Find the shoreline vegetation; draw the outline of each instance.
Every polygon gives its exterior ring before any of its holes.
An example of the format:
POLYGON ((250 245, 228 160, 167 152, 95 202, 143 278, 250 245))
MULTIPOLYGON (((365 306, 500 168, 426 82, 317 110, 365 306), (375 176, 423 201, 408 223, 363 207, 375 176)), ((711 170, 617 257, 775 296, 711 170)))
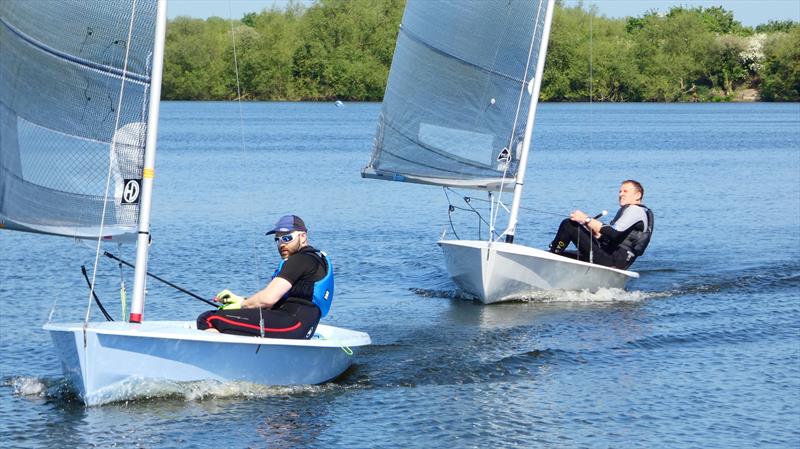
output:
MULTIPOLYGON (((608 18, 581 4, 569 8, 557 0, 541 92, 541 101, 566 102, 598 101, 608 102, 800 101, 800 22, 774 21, 754 27, 745 27, 722 7, 673 7, 666 13, 651 11, 639 17, 608 18)), ((242 99, 272 101, 382 101, 405 0, 318 0, 310 6, 292 2, 285 8, 245 14, 240 21, 213 17, 204 20, 180 16, 168 22, 162 92, 163 100, 232 100, 238 96, 233 51, 234 36, 242 99)))

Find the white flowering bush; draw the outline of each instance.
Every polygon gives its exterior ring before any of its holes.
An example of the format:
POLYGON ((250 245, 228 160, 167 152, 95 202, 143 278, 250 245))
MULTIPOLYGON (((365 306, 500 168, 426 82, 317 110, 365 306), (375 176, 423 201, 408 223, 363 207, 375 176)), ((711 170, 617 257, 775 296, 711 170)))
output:
POLYGON ((759 33, 751 36, 746 40, 746 48, 739 53, 739 58, 741 63, 751 73, 756 73, 762 69, 764 57, 763 47, 767 37, 767 33, 759 33))

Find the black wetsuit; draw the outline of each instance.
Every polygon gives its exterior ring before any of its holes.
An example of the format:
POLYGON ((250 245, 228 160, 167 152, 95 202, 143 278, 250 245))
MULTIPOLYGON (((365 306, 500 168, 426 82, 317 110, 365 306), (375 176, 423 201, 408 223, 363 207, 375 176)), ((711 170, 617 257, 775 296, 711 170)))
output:
POLYGON ((273 338, 286 338, 307 339, 312 337, 321 316, 320 309, 312 302, 314 283, 324 278, 327 272, 326 261, 319 256, 317 249, 307 246, 289 257, 276 275, 290 282, 292 286, 288 293, 271 308, 260 308, 229 310, 214 310, 203 313, 197 318, 197 328, 202 330, 211 327, 228 334, 258 336, 262 335, 261 319, 263 319, 263 336, 273 338))
MULTIPOLYGON (((627 205, 619 209, 610 225, 603 225, 600 231, 601 239, 595 239, 590 231, 583 225, 568 218, 562 221, 550 248, 551 252, 589 262, 591 248, 593 263, 623 269, 627 269, 635 260, 638 255, 631 248, 631 237, 639 235, 647 230, 652 233, 652 213, 644 205, 627 205), (565 248, 571 243, 577 247, 577 254, 565 252, 565 248)), ((641 248, 637 247, 637 252, 643 253, 644 249, 649 241, 649 233, 648 239, 641 248)))

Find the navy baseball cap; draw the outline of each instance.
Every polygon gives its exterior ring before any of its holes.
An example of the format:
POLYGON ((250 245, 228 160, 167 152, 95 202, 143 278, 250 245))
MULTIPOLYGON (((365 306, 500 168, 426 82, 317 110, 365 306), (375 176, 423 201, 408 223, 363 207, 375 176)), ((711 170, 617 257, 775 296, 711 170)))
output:
POLYGON ((285 215, 280 218, 275 225, 273 229, 266 233, 266 235, 274 234, 279 232, 284 233, 295 231, 300 231, 307 232, 307 229, 303 220, 299 217, 295 215, 285 215))

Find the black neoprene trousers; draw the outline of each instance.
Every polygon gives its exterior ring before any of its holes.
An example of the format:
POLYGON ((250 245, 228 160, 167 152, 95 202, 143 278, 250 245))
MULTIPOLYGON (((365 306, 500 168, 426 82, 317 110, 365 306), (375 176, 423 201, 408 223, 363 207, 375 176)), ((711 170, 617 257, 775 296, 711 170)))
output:
POLYGON ((286 302, 277 309, 263 309, 213 310, 202 313, 197 319, 197 328, 203 330, 212 327, 223 333, 238 335, 255 336, 260 336, 262 331, 260 321, 263 317, 263 327, 264 337, 273 338, 307 339, 312 337, 320 318, 320 311, 317 306, 286 302))
POLYGON ((577 259, 588 262, 590 258, 590 248, 592 252, 593 263, 601 265, 624 269, 630 264, 627 261, 627 252, 617 247, 613 252, 609 252, 609 248, 604 247, 600 245, 597 239, 593 238, 590 231, 580 224, 567 218, 562 221, 550 248, 551 252, 562 255, 571 242, 577 249, 577 259))

